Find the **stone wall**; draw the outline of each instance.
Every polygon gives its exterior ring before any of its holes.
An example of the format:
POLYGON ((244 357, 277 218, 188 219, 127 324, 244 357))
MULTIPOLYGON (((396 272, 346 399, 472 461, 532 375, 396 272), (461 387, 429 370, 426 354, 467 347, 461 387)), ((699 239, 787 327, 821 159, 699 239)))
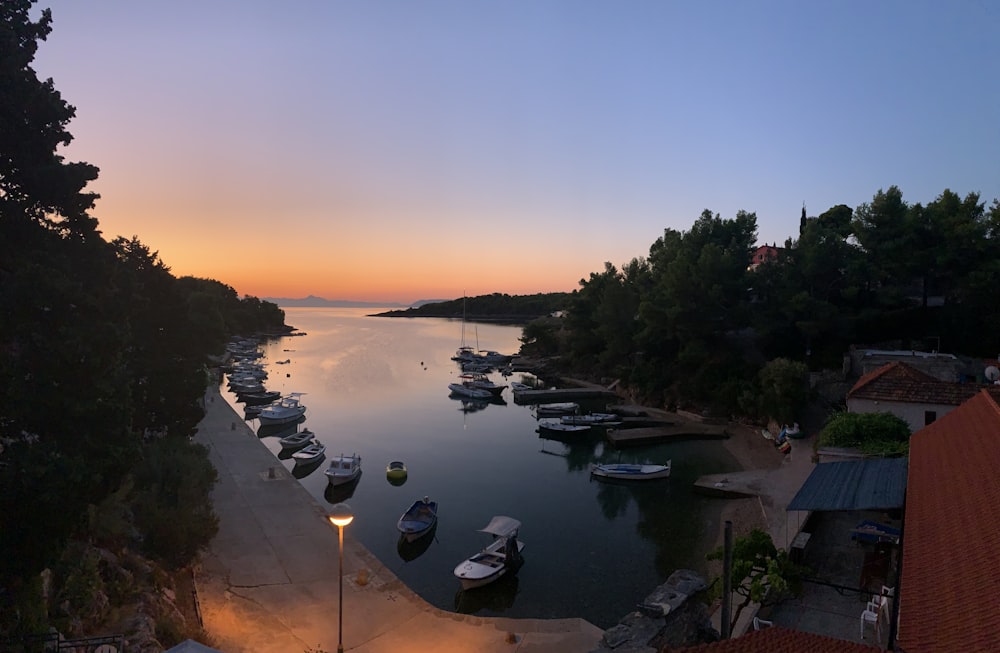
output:
POLYGON ((590 653, 607 653, 610 649, 617 653, 656 653, 667 648, 683 648, 702 643, 718 641, 721 637, 712 625, 707 605, 696 596, 707 589, 707 583, 698 573, 688 570, 678 570, 671 575, 666 582, 658 587, 640 603, 637 610, 623 617, 617 625, 605 631, 599 647, 590 653))

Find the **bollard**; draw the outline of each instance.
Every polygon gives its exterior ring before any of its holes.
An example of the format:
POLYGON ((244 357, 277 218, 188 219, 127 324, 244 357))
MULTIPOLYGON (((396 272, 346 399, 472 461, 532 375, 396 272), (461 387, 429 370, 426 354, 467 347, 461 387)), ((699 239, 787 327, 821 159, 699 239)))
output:
POLYGON ((231 422, 231 430, 235 430, 236 427, 235 422, 231 422))
POLYGON ((268 478, 270 479, 274 479, 276 478, 275 469, 273 466, 269 468, 268 473, 268 478))

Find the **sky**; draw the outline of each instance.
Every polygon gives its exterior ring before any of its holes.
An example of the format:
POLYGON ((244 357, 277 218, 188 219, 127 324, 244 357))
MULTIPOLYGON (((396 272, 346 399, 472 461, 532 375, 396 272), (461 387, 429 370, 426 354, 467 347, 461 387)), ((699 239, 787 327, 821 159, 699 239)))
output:
POLYGON ((177 275, 217 279, 244 295, 400 302, 502 293, 513 295, 571 291, 590 275, 644 256, 666 228, 687 232, 706 208, 726 219, 743 210, 757 214, 759 244, 796 238, 802 207, 811 217, 841 203, 854 208, 895 184, 909 203, 929 203, 943 192, 978 193, 988 207, 1000 194, 1000 7, 991 0, 920 1, 616 0, 214 0, 39 0, 32 15, 51 7, 54 27, 32 64, 78 110, 68 129, 75 139, 60 155, 99 166, 101 177, 88 188, 102 195, 93 212, 106 239, 137 236, 177 275))

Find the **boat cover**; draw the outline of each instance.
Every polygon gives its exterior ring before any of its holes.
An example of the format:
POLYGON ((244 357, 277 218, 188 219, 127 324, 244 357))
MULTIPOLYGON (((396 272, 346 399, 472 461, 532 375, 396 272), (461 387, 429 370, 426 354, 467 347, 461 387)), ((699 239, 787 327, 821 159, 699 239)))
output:
POLYGON ((505 516, 494 516, 487 526, 479 531, 500 537, 507 537, 517 532, 522 523, 513 518, 505 516))

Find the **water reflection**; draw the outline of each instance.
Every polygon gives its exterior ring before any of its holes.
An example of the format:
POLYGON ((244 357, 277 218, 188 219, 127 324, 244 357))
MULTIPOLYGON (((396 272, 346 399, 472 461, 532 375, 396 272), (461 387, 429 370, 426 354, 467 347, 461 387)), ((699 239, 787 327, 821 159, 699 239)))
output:
POLYGON ((488 611, 492 613, 502 613, 513 606, 518 592, 519 579, 515 573, 508 573, 497 580, 487 585, 469 590, 460 590, 455 594, 454 605, 455 611, 464 614, 476 614, 482 611, 488 611))
POLYGON ((538 436, 542 443, 541 453, 562 457, 567 461, 566 466, 568 471, 587 471, 595 458, 595 453, 601 445, 600 439, 584 434, 564 434, 546 432, 538 436))
POLYGON ((436 539, 437 522, 435 522, 426 534, 412 541, 408 541, 404 534, 401 533, 397 543, 397 552, 400 558, 405 562, 409 562, 414 560, 425 552, 436 539))
POLYGON ((336 486, 328 482, 324 494, 324 499, 331 504, 341 503, 352 497, 360 481, 363 474, 363 470, 359 470, 358 476, 350 482, 336 486))
MULTIPOLYGON (((704 557, 705 504, 713 502, 694 495, 689 488, 698 475, 734 469, 720 464, 717 442, 680 442, 617 452, 606 443, 603 432, 578 433, 566 438, 539 438, 533 413, 505 392, 496 404, 448 398, 447 384, 456 378, 451 358, 461 325, 459 321, 366 318, 360 310, 288 308, 287 320, 310 334, 295 341, 296 352, 291 354, 287 337, 266 345, 267 361, 294 377, 294 384, 273 373, 268 388, 312 393, 308 424, 335 451, 358 451, 376 464, 377 482, 358 493, 359 482, 334 487, 316 470, 299 482, 325 506, 346 501, 365 518, 352 525, 350 533, 409 587, 438 609, 452 610, 457 599, 461 612, 542 618, 580 617, 608 629, 657 583, 678 568, 703 569, 704 557), (539 562, 493 583, 456 597, 456 582, 451 573, 457 563, 482 544, 474 532, 490 514, 514 514, 532 529, 530 556, 539 562), (619 457, 623 459, 674 460, 673 478, 667 482, 630 487, 589 483, 589 464, 619 457), (394 525, 403 507, 400 496, 430 494, 448 501, 447 519, 433 535, 400 550, 394 525), (410 469, 421 471, 400 488, 382 482, 382 468, 390 460, 404 460, 410 469), (340 352, 354 352, 346 366, 340 352)), ((516 350, 520 329, 480 325, 480 336, 499 350, 516 350)), ((259 429, 262 445, 285 460, 275 436, 305 428, 292 423, 259 429)), ((580 404, 585 412, 609 412, 604 401, 580 404)), ((529 376, 515 373, 509 379, 531 380, 529 376)))

